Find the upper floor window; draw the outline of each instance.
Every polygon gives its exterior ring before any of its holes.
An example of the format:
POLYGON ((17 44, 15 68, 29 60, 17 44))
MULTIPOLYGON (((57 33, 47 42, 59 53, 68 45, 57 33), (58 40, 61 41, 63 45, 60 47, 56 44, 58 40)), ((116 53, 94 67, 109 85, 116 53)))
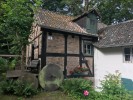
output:
POLYGON ((93 47, 91 43, 86 41, 83 41, 83 54, 88 55, 92 55, 93 53, 93 47))
POLYGON ((96 25, 96 21, 92 19, 90 21, 90 25, 95 26, 96 25))
POLYGON ((127 62, 132 62, 133 60, 133 48, 127 47, 125 48, 124 49, 124 61, 127 62))
POLYGON ((93 34, 96 34, 97 32, 97 19, 95 17, 91 18, 92 17, 89 18, 88 16, 86 27, 87 31, 93 34))

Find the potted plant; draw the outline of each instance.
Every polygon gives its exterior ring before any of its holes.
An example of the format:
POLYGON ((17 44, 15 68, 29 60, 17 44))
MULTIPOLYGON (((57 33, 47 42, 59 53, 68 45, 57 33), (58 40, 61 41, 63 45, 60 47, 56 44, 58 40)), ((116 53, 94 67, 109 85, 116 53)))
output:
POLYGON ((70 75, 87 75, 88 74, 88 70, 90 69, 80 66, 79 67, 75 67, 74 69, 70 71, 70 75))

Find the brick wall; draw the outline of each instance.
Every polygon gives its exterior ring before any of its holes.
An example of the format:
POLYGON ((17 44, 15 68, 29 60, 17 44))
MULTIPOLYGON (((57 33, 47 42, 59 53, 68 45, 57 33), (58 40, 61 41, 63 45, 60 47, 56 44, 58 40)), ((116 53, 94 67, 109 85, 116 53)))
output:
POLYGON ((39 38, 39 50, 38 53, 39 51, 39 55, 41 55, 42 43, 42 35, 41 35, 37 38, 39 38))
POLYGON ((38 59, 39 57, 39 55, 41 55, 42 42, 42 35, 41 35, 33 41, 34 46, 35 44, 34 55, 34 59, 38 59))
POLYGON ((77 36, 71 37, 73 36, 69 35, 67 41, 67 52, 71 54, 79 54, 79 37, 77 36))
POLYGON ((49 63, 57 64, 59 66, 61 66, 59 67, 63 70, 61 71, 64 71, 64 57, 47 57, 46 60, 46 64, 51 64, 49 63))
MULTIPOLYGON (((65 43, 64 34, 54 33, 52 33, 52 39, 48 39, 48 36, 47 39, 47 45, 46 52, 49 53, 64 53, 65 49, 64 51, 65 46, 64 43, 65 43)), ((79 54, 79 36, 76 36, 68 35, 67 40, 67 53, 70 54, 79 54)), ((69 72, 75 68, 77 66, 79 66, 79 57, 69 56, 67 58, 67 75, 71 74, 69 72)), ((54 57, 46 57, 46 64, 53 63, 59 65, 61 68, 63 72, 64 70, 64 57, 56 57, 52 56, 54 57)), ((35 39, 32 43, 36 43, 34 44, 39 47, 34 50, 34 58, 37 59, 38 59, 38 55, 41 55, 42 38, 42 35, 39 36, 39 37, 35 39)), ((30 37, 31 37, 30 41, 35 38, 35 37, 39 35, 40 31, 41 32, 39 27, 37 25, 36 27, 30 37)), ((92 71, 93 63, 93 57, 86 57, 86 60, 88 60, 88 64, 90 67, 92 71)), ((31 43, 28 47, 27 45, 27 56, 30 57, 31 55, 31 43)), ((47 36, 49 35, 47 31, 47 36)), ((84 64, 81 66, 85 66, 84 64)))
MULTIPOLYGON (((64 53, 64 35, 62 34, 56 33, 52 33, 52 40, 48 39, 47 40, 47 46, 46 51, 52 53, 64 53)), ((48 38, 48 37, 47 36, 47 38, 48 38)))
POLYGON ((79 57, 68 57, 67 60, 67 75, 70 75, 70 71, 74 69, 75 67, 79 66, 79 57))
MULTIPOLYGON (((52 33, 52 37, 53 39, 52 40, 48 39, 47 40, 47 52, 54 53, 64 53, 64 35, 62 34, 56 33, 52 33)), ((67 52, 71 54, 79 54, 79 37, 78 36, 72 37, 70 34, 67 39, 67 52)))
POLYGON ((34 50, 34 57, 35 59, 38 59, 38 55, 41 53, 41 37, 42 35, 40 35, 42 32, 41 32, 41 28, 36 23, 33 23, 32 28, 31 30, 33 31, 31 33, 28 40, 29 40, 29 42, 32 42, 29 45, 27 45, 27 47, 26 47, 26 64, 28 64, 28 60, 32 55, 31 55, 31 52, 32 52, 32 44, 35 44, 35 46, 38 46, 39 48, 37 48, 34 50), (38 38, 36 38, 37 36, 38 38), (35 40, 33 40, 34 38, 35 40), (39 36, 39 37, 38 36, 39 36), (36 38, 36 39, 35 38, 36 38))
MULTIPOLYGON (((93 66, 93 57, 85 57, 85 59, 86 59, 90 69, 92 72, 93 66)), ((87 67, 86 66, 83 62, 82 66, 85 67, 83 66, 87 67)))
MULTIPOLYGON (((38 52, 39 54, 39 48, 35 48, 34 51, 34 59, 38 59, 38 54, 39 56, 38 52)), ((38 39, 39 38, 36 38, 33 43, 34 43, 35 47, 37 47, 39 42, 38 39)))

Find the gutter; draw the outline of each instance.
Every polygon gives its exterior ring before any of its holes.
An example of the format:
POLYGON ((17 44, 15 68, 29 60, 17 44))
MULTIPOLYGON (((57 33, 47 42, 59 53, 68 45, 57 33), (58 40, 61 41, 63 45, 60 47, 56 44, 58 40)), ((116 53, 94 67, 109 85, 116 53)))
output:
POLYGON ((103 49, 108 48, 112 48, 119 47, 132 46, 133 46, 133 44, 131 44, 123 45, 125 44, 121 45, 115 45, 103 46, 98 46, 94 44, 93 44, 95 47, 103 49))

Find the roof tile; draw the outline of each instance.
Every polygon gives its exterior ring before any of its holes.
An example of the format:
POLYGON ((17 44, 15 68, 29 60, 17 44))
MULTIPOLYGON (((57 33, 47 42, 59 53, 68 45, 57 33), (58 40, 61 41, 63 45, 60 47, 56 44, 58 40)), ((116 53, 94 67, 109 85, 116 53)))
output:
POLYGON ((99 33, 98 33, 101 38, 96 44, 95 42, 95 46, 101 48, 113 47, 124 46, 128 46, 133 45, 133 20, 128 20, 130 21, 123 22, 116 25, 111 25, 107 27, 100 30, 99 29, 99 33))
POLYGON ((65 31, 77 34, 86 35, 96 36, 98 35, 94 35, 90 33, 89 33, 84 29, 79 26, 79 25, 72 21, 74 18, 74 17, 61 14, 53 12, 46 10, 41 10, 43 9, 39 10, 35 17, 36 17, 36 20, 39 25, 44 28, 48 28, 53 29, 65 31))

